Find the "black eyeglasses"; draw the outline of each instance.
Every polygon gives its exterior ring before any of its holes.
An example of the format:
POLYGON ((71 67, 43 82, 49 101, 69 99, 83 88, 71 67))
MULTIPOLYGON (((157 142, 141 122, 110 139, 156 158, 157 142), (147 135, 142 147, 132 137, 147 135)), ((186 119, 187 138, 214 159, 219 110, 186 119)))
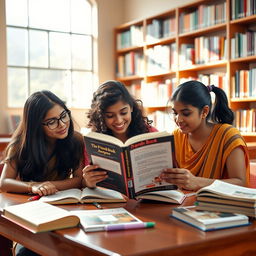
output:
POLYGON ((66 110, 62 112, 59 118, 52 118, 50 119, 46 122, 42 123, 43 125, 48 126, 48 128, 52 130, 57 128, 59 126, 59 122, 62 121, 64 123, 66 123, 70 121, 70 111, 68 110, 66 110))

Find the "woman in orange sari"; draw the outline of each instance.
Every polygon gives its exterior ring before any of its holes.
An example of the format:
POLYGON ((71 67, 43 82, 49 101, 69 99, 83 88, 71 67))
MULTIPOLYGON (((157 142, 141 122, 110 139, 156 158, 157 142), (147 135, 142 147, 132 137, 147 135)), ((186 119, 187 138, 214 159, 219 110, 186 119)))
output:
POLYGON ((233 112, 228 106, 228 101, 225 92, 221 89, 212 85, 206 86, 198 81, 190 81, 179 85, 173 94, 170 100, 172 104, 172 113, 178 129, 174 131, 175 151, 175 155, 177 163, 177 168, 165 169, 160 176, 165 181, 178 185, 179 188, 190 190, 196 190, 209 185, 216 179, 221 179, 227 182, 238 185, 245 186, 249 185, 249 159, 247 147, 243 138, 237 129, 232 126, 234 118, 233 112), (210 93, 215 93, 215 102, 212 110, 212 102, 210 93))

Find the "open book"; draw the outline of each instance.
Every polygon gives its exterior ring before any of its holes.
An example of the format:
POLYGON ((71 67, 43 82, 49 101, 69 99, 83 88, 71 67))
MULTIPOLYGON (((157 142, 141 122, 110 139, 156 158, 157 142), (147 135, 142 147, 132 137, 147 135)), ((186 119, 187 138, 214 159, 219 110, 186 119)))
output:
MULTIPOLYGON (((92 164, 96 164, 102 169, 106 170, 108 174, 108 178, 97 185, 115 190, 120 192, 132 199, 136 199, 141 195, 153 191, 159 191, 175 189, 178 188, 176 186, 158 179, 164 168, 173 168, 174 150, 173 135, 167 132, 159 132, 147 133, 135 136, 127 140, 124 144, 118 139, 112 136, 93 132, 89 132, 84 136, 87 152, 90 158, 92 164)), ((165 197, 154 197, 155 200, 165 201, 165 197)))
POLYGON ((212 184, 199 190, 196 195, 197 203, 197 209, 204 210, 215 210, 219 211, 244 214, 250 216, 256 217, 256 189, 243 187, 241 186, 235 185, 218 180, 215 180, 212 184))
POLYGON ((83 210, 71 211, 72 214, 78 216, 80 219, 80 223, 82 226, 84 231, 87 232, 101 231, 105 230, 107 231, 109 227, 113 227, 113 226, 122 224, 123 225, 127 225, 137 223, 142 223, 142 221, 140 220, 125 209, 123 208, 113 208, 113 209, 91 210, 83 210))
POLYGON ((181 203, 185 200, 186 196, 182 191, 178 190, 164 190, 160 191, 153 191, 145 193, 142 194, 137 197, 137 199, 147 199, 151 200, 162 201, 177 204, 183 204, 181 203))
POLYGON ((228 228, 240 226, 247 225, 249 224, 249 220, 247 216, 245 215, 240 214, 226 213, 215 211, 200 211, 196 210, 195 206, 186 206, 188 207, 183 207, 173 208, 171 216, 178 219, 199 229, 204 231, 208 231, 226 228, 228 228))
POLYGON ((79 223, 79 218, 75 215, 70 214, 70 212, 60 208, 43 202, 37 201, 32 201, 34 202, 29 202, 21 204, 9 206, 5 207, 2 216, 13 222, 34 233, 60 229, 77 226, 79 223))
POLYGON ((126 198, 120 193, 116 191, 99 187, 95 188, 96 189, 84 188, 83 190, 77 189, 71 189, 60 191, 54 194, 41 197, 38 201, 46 202, 52 204, 64 204, 81 203, 102 202, 125 202, 126 198))

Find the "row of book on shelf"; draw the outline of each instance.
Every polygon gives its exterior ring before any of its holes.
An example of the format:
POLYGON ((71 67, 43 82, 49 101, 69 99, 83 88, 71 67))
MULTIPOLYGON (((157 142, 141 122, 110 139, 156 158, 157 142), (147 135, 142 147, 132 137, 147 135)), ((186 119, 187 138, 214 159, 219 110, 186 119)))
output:
POLYGON ((254 0, 231 0, 231 14, 232 20, 233 20, 249 16, 256 14, 256 1, 254 0))
MULTIPOLYGON (((218 87, 223 89, 227 95, 231 94, 231 98, 242 98, 255 97, 256 93, 256 83, 253 81, 256 81, 256 63, 250 63, 248 70, 237 70, 231 80, 231 88, 229 88, 227 80, 227 75, 223 72, 219 72, 207 74, 199 74, 195 77, 180 78, 180 84, 190 80, 198 80, 207 85, 213 84, 218 87)), ((171 94, 177 85, 177 80, 175 76, 162 82, 161 81, 157 81, 149 83, 142 82, 134 83, 127 87, 131 94, 136 98, 142 100, 145 106, 152 106, 152 102, 150 99, 150 95, 155 95, 156 97, 155 106, 166 106, 167 101, 171 95, 171 94), (148 105, 148 101, 150 102, 148 105)))
POLYGON ((152 23, 147 24, 146 29, 146 41, 148 44, 156 42, 160 39, 171 37, 175 36, 176 26, 176 21, 174 16, 170 17, 169 17, 162 19, 154 19, 150 22, 152 23))
POLYGON ((157 45, 153 47, 147 48, 145 52, 146 56, 146 74, 148 75, 152 75, 171 72, 169 71, 172 70, 176 70, 177 66, 177 58, 176 43, 171 43, 173 44, 165 45, 157 45))
POLYGON ((256 32, 251 30, 253 29, 256 30, 255 29, 255 25, 254 28, 252 28, 249 30, 243 33, 239 32, 235 33, 235 35, 232 39, 231 37, 231 59, 235 59, 237 58, 251 56, 256 55, 256 32))
MULTIPOLYGON (((180 13, 179 20, 179 33, 184 33, 197 30, 226 22, 226 0, 221 2, 212 4, 201 4, 197 7, 186 9, 180 13)), ((176 20, 174 15, 170 13, 169 17, 165 16, 161 18, 154 18, 148 21, 146 27, 145 40, 147 44, 153 43, 160 39, 171 37, 175 35, 176 25, 176 20)), ((143 38, 143 25, 132 25, 126 30, 118 33, 117 38, 117 49, 122 49, 131 47, 136 46, 142 46, 144 41, 143 38)), ((256 4, 255 0, 231 0, 231 16, 232 20, 238 19, 256 14, 256 4)), ((236 35, 234 39, 240 36, 236 35)))
POLYGON ((231 97, 234 98, 239 98, 256 97, 256 63, 251 63, 248 70, 237 70, 232 78, 231 83, 231 97))
MULTIPOLYGON (((117 76, 120 77, 136 75, 140 76, 161 74, 176 70, 178 66, 177 62, 179 58, 179 68, 187 68, 195 64, 205 64, 218 61, 227 60, 226 41, 225 37, 216 36, 211 37, 201 37, 195 38, 195 44, 182 44, 181 43, 179 57, 176 49, 176 42, 169 45, 159 45, 146 49, 146 64, 144 67, 144 60, 142 52, 138 51, 131 51, 117 57, 117 76)), ((255 47, 256 37, 256 33, 253 31, 254 37, 238 44, 236 39, 231 39, 232 46, 231 47, 231 58, 234 59, 240 57, 245 57, 255 55, 256 51, 255 47), (242 43, 241 47, 237 46, 242 43)))
POLYGON ((234 112, 235 116, 235 120, 234 123, 236 128, 245 133, 252 133, 256 132, 256 109, 241 109, 239 110, 235 110, 234 112))
POLYGON ((117 76, 119 77, 132 76, 134 75, 139 76, 143 76, 145 72, 144 69, 144 63, 143 56, 142 52, 138 51, 131 51, 122 55, 118 56, 117 61, 117 76))
POLYGON ((211 26, 217 24, 224 23, 226 20, 226 3, 224 0, 222 3, 218 3, 210 5, 204 4, 202 4, 195 8, 194 9, 182 12, 179 17, 179 23, 180 33, 184 33, 211 26))
MULTIPOLYGON (((176 31, 175 22, 176 22, 174 17, 166 17, 168 18, 160 19, 152 19, 152 21, 146 25, 146 41, 148 44, 153 43, 162 38, 166 38, 171 37, 175 35, 175 29, 176 31)), ((122 32, 118 33, 117 38, 117 48, 118 50, 131 47, 142 46, 144 41, 143 38, 143 26, 141 25, 131 25, 130 28, 122 32)))
POLYGON ((226 38, 223 36, 217 36, 205 37, 204 36, 195 38, 194 44, 181 44, 179 54, 178 56, 176 43, 174 43, 163 45, 157 45, 152 47, 148 47, 145 52, 146 57, 145 60, 145 69, 144 66, 144 59, 143 55, 141 51, 130 51, 126 53, 122 54, 117 57, 117 70, 116 72, 118 77, 130 76, 134 75, 143 76, 144 74, 149 75, 153 75, 158 74, 165 73, 176 70, 178 66, 178 57, 179 59, 179 67, 188 67, 195 64, 204 64, 227 59, 226 42, 226 38))
POLYGON ((143 27, 138 25, 131 25, 130 28, 125 31, 121 33, 118 33, 116 41, 117 45, 117 49, 130 48, 128 47, 138 46, 142 46, 143 44, 143 27))
MULTIPOLYGON (((224 3, 220 3, 209 5, 203 4, 196 8, 192 11, 186 11, 181 13, 179 18, 180 26, 180 33, 184 33, 186 32, 208 27, 217 24, 224 23, 226 20, 226 2, 222 2, 224 3)), ((160 39, 175 36, 176 24, 175 16, 170 14, 170 17, 158 18, 160 19, 155 18, 150 21, 146 26, 146 43, 153 43, 160 39)), ((143 35, 142 25, 133 25, 127 30, 118 34, 117 43, 117 49, 127 48, 134 46, 141 46, 143 42, 143 35)))

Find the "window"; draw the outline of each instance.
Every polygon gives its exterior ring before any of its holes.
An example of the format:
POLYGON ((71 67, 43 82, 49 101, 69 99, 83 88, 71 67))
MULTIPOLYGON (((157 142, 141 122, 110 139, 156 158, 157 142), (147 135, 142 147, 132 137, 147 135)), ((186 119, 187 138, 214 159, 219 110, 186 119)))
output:
POLYGON ((68 106, 75 108, 81 108, 88 107, 91 101, 93 89, 94 68, 93 67, 93 58, 92 3, 88 0, 6 0, 7 47, 8 69, 8 107, 22 107, 27 97, 32 93, 36 91, 45 89, 53 92, 66 102, 68 106))

